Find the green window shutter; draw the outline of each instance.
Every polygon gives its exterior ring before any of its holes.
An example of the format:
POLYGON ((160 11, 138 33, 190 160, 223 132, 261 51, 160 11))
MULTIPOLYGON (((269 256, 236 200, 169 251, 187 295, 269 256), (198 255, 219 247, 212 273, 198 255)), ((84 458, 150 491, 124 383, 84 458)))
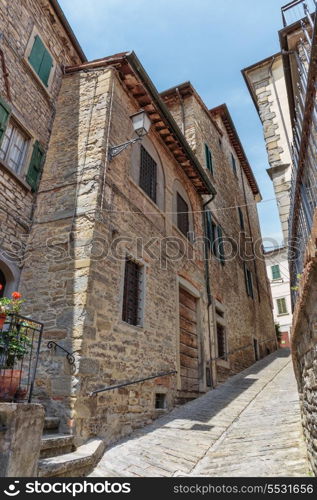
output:
POLYGON ((244 229, 244 219, 242 210, 239 206, 238 209, 239 219, 240 225, 240 227, 243 231, 244 229))
POLYGON ((272 279, 274 280, 276 279, 280 279, 281 277, 280 269, 279 265, 275 265, 271 266, 272 275, 272 279))
POLYGON ((51 56, 47 50, 45 50, 45 51, 41 65, 39 71, 39 76, 45 85, 48 86, 48 81, 52 66, 53 66, 53 60, 51 56))
POLYGON ((205 146, 205 150, 206 166, 209 171, 213 174, 213 167, 212 154, 210 149, 206 143, 205 146))
POLYGON ((245 263, 244 262, 244 267, 245 281, 247 294, 248 296, 253 298, 254 296, 253 289, 252 274, 245 263))
POLYGON ((29 57, 29 61, 35 71, 46 86, 48 85, 48 81, 51 69, 53 65, 53 61, 52 57, 45 47, 40 37, 36 35, 32 49, 29 57))
POLYGON ((0 97, 0 144, 6 128, 10 114, 11 109, 10 108, 0 97))
POLYGON ((224 249, 223 238, 223 232, 221 226, 218 225, 217 228, 218 246, 218 257, 221 263, 224 265, 225 261, 224 249))
POLYGON ((232 167, 235 174, 237 174, 236 162, 234 157, 232 153, 231 152, 231 157, 232 167))
POLYGON ((205 213, 206 221, 206 234, 208 241, 208 246, 210 250, 212 250, 214 239, 213 235, 212 218, 211 212, 208 209, 205 213))
POLYGON ((38 35, 36 35, 35 38, 33 46, 29 57, 29 61, 33 68, 36 72, 38 75, 41 66, 45 51, 46 51, 45 47, 42 41, 38 35))
POLYGON ((44 151, 42 147, 38 141, 36 141, 33 148, 33 151, 26 179, 28 183, 31 187, 34 192, 37 188, 41 173, 43 163, 44 159, 44 151))

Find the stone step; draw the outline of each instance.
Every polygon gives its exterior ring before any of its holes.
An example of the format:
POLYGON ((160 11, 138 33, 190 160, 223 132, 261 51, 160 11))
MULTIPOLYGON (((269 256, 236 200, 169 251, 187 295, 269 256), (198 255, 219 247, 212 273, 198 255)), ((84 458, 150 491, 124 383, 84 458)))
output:
POLYGON ((48 458, 72 452, 75 450, 74 442, 74 438, 72 435, 52 434, 44 434, 41 441, 41 445, 40 458, 48 458))
POLYGON ((58 431, 60 420, 58 417, 45 417, 44 424, 44 431, 46 431, 46 433, 49 433, 58 431))
POLYGON ((105 449, 105 443, 100 439, 92 439, 83 445, 78 447, 76 451, 58 456, 54 457, 39 459, 38 476, 41 477, 80 477, 87 476, 93 469, 100 459, 105 449))

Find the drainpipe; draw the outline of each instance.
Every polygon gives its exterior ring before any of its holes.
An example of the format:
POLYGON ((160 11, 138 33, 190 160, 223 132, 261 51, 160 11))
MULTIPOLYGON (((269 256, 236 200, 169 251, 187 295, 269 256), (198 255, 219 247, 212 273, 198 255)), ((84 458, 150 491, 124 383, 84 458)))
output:
MULTIPOLYGON (((0 48, 0 52, 1 64, 2 71, 5 85, 6 92, 8 100, 11 101, 11 96, 9 80, 8 78, 9 74, 7 70, 4 53, 2 49, 3 48, 0 48)), ((3 37, 3 33, 0 33, 0 44, 2 41, 3 37)))
POLYGON ((213 360, 211 338, 212 334, 210 322, 211 319, 210 308, 212 305, 212 300, 210 284, 209 259, 208 245, 206 244, 206 240, 208 235, 207 230, 207 206, 215 197, 215 193, 207 201, 203 203, 203 211, 202 215, 203 217, 204 239, 205 268, 205 277, 207 297, 207 310, 208 330, 209 346, 210 360, 209 365, 211 380, 211 387, 215 388, 213 373, 212 358, 213 360))

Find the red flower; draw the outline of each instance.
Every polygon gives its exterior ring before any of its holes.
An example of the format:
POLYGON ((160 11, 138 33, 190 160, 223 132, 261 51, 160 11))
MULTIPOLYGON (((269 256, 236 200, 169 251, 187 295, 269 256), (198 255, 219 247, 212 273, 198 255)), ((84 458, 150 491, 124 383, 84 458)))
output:
POLYGON ((3 288, 3 285, 1 283, 0 286, 0 292, 3 288))
POLYGON ((12 294, 12 298, 15 300, 21 299, 22 296, 21 295, 19 292, 13 292, 12 294))

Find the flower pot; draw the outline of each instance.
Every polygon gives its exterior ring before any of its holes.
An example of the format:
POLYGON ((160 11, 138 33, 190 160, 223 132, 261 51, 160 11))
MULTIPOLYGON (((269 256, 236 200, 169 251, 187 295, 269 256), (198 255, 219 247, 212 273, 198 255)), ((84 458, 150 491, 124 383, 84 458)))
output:
POLYGON ((0 331, 3 327, 6 319, 6 314, 0 314, 0 331))
POLYGON ((21 370, 11 369, 2 369, 0 372, 0 400, 12 401, 19 387, 21 376, 21 370))

